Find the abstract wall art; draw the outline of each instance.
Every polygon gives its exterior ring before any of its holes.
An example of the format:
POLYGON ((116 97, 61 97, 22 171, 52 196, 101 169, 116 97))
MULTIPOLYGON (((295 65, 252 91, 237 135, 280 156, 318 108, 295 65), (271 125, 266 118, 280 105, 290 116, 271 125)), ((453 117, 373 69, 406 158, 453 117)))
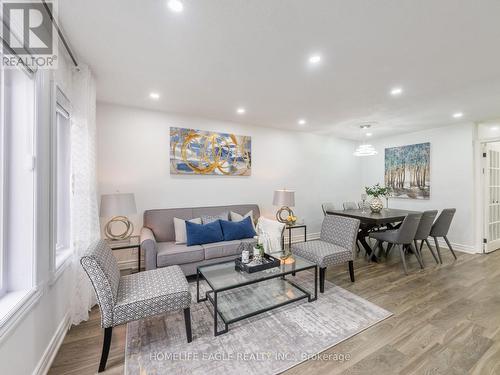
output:
POLYGON ((390 148, 385 148, 385 185, 391 188, 393 197, 415 199, 430 199, 430 143, 416 144, 390 148))
POLYGON ((232 134, 173 127, 170 127, 170 174, 207 175, 246 176, 251 176, 251 137, 232 134))

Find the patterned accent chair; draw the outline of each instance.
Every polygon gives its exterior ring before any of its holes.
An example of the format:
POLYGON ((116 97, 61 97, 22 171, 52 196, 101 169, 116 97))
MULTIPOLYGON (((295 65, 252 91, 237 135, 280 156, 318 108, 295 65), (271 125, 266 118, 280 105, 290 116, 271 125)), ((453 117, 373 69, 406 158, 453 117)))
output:
POLYGON ((101 325, 104 330, 104 340, 99 368, 99 372, 105 371, 112 335, 112 328, 119 325, 172 311, 183 310, 188 343, 192 341, 190 308, 191 300, 191 295, 188 289, 188 282, 179 266, 173 266, 142 272, 121 277, 116 260, 113 255, 112 251, 105 241, 99 240, 90 246, 85 255, 81 257, 80 261, 94 288, 101 314, 101 325))
POLYGON ((356 219, 334 215, 326 215, 323 221, 319 240, 295 244, 292 247, 292 253, 302 257, 317 264, 320 269, 320 292, 324 293, 324 284, 326 267, 341 264, 347 262, 349 270, 351 281, 355 282, 354 275, 353 262, 356 252, 356 244, 360 221, 356 219))

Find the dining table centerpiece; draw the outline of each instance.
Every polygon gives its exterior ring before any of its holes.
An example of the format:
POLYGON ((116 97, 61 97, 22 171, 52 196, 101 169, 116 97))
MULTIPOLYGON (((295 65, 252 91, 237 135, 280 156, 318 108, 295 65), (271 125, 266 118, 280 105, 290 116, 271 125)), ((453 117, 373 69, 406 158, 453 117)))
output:
POLYGON ((372 197, 369 205, 370 209, 373 213, 378 213, 382 210, 383 206, 383 202, 380 198, 388 195, 390 191, 389 187, 381 186, 379 182, 376 185, 370 186, 365 187, 366 194, 372 197))

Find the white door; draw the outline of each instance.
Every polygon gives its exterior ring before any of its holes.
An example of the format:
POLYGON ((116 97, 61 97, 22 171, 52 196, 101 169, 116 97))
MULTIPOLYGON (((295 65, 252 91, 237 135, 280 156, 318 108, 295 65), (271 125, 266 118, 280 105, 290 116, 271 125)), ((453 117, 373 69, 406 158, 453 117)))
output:
POLYGON ((491 252, 500 248, 500 144, 488 143, 483 146, 483 180, 485 189, 484 193, 485 201, 484 206, 485 210, 484 247, 484 252, 491 252))

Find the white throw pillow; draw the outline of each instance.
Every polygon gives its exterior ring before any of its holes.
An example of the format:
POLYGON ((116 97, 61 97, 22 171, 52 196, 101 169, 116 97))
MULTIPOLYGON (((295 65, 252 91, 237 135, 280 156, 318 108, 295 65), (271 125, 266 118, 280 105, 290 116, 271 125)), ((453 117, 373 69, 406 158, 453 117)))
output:
POLYGON ((246 217, 250 217, 254 230, 256 229, 255 226, 253 214, 253 209, 246 214, 244 215, 243 216, 239 214, 232 211, 231 210, 230 215, 231 221, 236 222, 238 222, 246 218, 246 217))
MULTIPOLYGON (((183 244, 187 242, 186 225, 186 220, 181 219, 177 218, 174 218, 175 239, 175 243, 178 244, 183 244)), ((188 221, 193 223, 200 224, 201 224, 201 218, 196 218, 188 220, 188 221)))

